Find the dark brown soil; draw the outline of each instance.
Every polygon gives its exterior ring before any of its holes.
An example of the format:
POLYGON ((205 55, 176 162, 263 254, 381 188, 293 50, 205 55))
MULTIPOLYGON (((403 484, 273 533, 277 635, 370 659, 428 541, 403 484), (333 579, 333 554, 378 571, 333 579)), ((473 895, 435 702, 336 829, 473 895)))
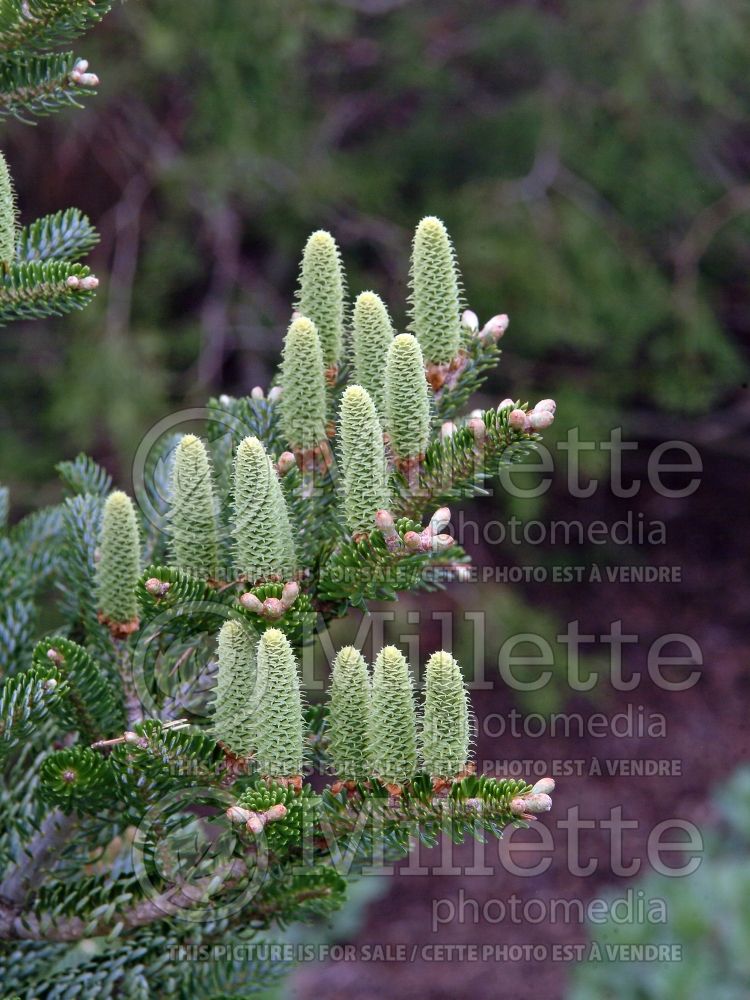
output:
MULTIPOLYGON (((555 517, 615 520, 631 507, 667 524, 667 545, 641 550, 635 561, 683 567, 681 584, 584 583, 565 586, 543 583, 523 586, 526 601, 553 610, 563 622, 578 618, 582 632, 605 633, 614 619, 622 619, 624 632, 639 633, 639 643, 624 648, 625 677, 631 669, 644 672, 640 685, 628 693, 597 686, 595 699, 578 695, 564 707, 585 716, 604 711, 608 716, 630 704, 645 713, 663 713, 667 734, 663 738, 506 737, 480 740, 478 758, 601 762, 602 774, 559 778, 552 812, 541 819, 555 843, 552 863, 544 874, 524 878, 511 874, 499 863, 496 842, 485 847, 487 863, 494 867, 494 875, 393 875, 387 893, 369 906, 363 928, 349 940, 357 946, 544 945, 546 958, 529 961, 523 951, 504 960, 462 960, 460 953, 432 961, 418 949, 414 961, 333 962, 302 966, 294 976, 295 993, 304 1000, 506 999, 532 995, 536 1000, 559 1000, 563 995, 572 962, 551 959, 552 947, 587 941, 586 927, 576 920, 541 922, 498 920, 498 900, 589 900, 609 891, 621 896, 638 881, 614 875, 609 831, 600 824, 621 806, 623 818, 638 822, 623 832, 623 862, 641 859, 641 873, 652 871, 645 850, 649 833, 662 821, 679 817, 705 829, 717 820, 712 794, 741 761, 750 759, 750 589, 743 582, 750 559, 750 515, 747 500, 750 472, 741 461, 704 455, 703 485, 693 497, 667 501, 649 493, 636 501, 617 501, 608 492, 589 501, 573 501, 560 495, 550 503, 555 517), (655 638, 668 632, 686 633, 696 639, 704 655, 700 682, 681 693, 661 690, 646 675, 646 651, 655 638), (557 825, 577 805, 583 820, 596 820, 596 827, 580 832, 581 863, 596 859, 597 870, 587 878, 571 875, 566 860, 568 832, 557 825), (671 776, 642 777, 607 774, 607 762, 645 758, 676 762, 671 776), (451 900, 457 908, 464 893, 464 919, 432 927, 434 900, 451 900)), ((490 713, 507 714, 513 698, 498 683, 493 691, 476 692, 472 698, 480 718, 490 713)), ((454 849, 454 864, 472 867, 473 844, 454 849)), ((421 851, 420 859, 425 866, 440 865, 440 850, 421 851)), ((513 836, 539 843, 537 831, 524 831, 513 836)), ((476 553, 479 562, 499 561, 497 553, 476 553)), ((537 863, 540 856, 515 857, 520 865, 537 863)), ((663 856, 669 865, 682 863, 678 853, 663 856)), ((447 916, 449 902, 438 906, 438 913, 447 916)), ((628 555, 620 552, 617 561, 628 563, 628 555)), ((525 911, 536 921, 540 910, 525 911)))

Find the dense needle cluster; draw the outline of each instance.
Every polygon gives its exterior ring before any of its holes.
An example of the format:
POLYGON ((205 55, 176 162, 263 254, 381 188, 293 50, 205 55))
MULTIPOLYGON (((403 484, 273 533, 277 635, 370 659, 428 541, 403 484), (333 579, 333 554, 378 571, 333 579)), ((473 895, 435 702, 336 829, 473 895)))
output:
MULTIPOLYGON (((367 657, 349 645, 334 655, 326 692, 312 695, 321 675, 314 651, 327 647, 327 623, 410 592, 439 588, 464 577, 468 556, 451 533, 452 506, 464 496, 480 495, 501 468, 524 458, 555 419, 555 401, 504 400, 489 409, 464 413, 465 403, 497 359, 496 342, 509 323, 501 314, 481 326, 472 312, 459 313, 461 293, 454 252, 443 223, 430 217, 419 224, 413 243, 409 333, 399 332, 383 299, 369 291, 356 297, 350 318, 341 254, 330 233, 315 232, 305 247, 298 290, 273 387, 209 401, 204 428, 155 446, 135 503, 86 455, 58 466, 69 494, 62 504, 24 520, 3 539, 14 573, 4 581, 12 620, 0 629, 0 650, 13 668, 0 688, 0 751, 17 769, 33 768, 34 826, 13 835, 11 882, 0 884, 0 934, 36 941, 51 933, 64 942, 118 935, 150 956, 154 901, 192 911, 207 906, 212 927, 224 921, 235 935, 287 921, 324 917, 344 901, 347 886, 335 859, 351 855, 354 872, 378 857, 403 858, 415 829, 432 844, 444 832, 458 841, 532 819, 551 807, 552 783, 493 778, 474 774, 470 702, 459 663, 444 649, 417 663, 391 644, 367 657), (33 843, 39 823, 53 824, 65 852, 72 836, 71 816, 93 829, 97 854, 69 852, 55 882, 28 896, 25 857, 43 871, 33 843), (204 818, 218 828, 222 859, 201 855, 187 893, 168 865, 202 838, 189 828, 204 818), (24 663, 33 618, 27 595, 43 600, 60 592, 61 634, 42 639, 24 663), (237 910, 221 908, 250 883, 254 890, 237 910), (144 853, 135 873, 121 850, 144 853), (109 869, 99 863, 103 850, 117 860, 109 869)), ((82 224, 76 216, 18 235, 7 211, 0 246, 32 255, 82 224)), ((162 978, 156 961, 148 967, 163 995, 198 996, 178 962, 162 978)), ((12 200, 11 181, 0 165, 0 210, 12 200)), ((55 1000, 76 988, 62 962, 58 989, 55 1000)), ((192 940, 200 941, 204 923, 185 921, 192 940)), ((141 982, 121 994, 144 995, 141 982)), ((102 951, 94 967, 111 969, 102 951)))

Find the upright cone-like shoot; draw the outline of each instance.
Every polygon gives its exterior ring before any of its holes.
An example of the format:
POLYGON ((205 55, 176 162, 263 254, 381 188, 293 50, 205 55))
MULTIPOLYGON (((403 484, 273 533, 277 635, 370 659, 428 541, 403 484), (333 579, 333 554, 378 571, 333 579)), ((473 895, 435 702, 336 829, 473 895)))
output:
POLYGON ((15 192, 12 180, 5 157, 0 152, 0 264, 8 266, 14 261, 17 233, 17 216, 15 192))
POLYGON ((292 322, 287 332, 284 343, 281 376, 283 391, 279 402, 283 430, 289 445, 298 453, 314 449, 326 440, 326 388, 324 364, 320 341, 314 323, 305 317, 299 317, 292 322))
POLYGON ((352 646, 340 650, 333 665, 329 697, 328 725, 329 729, 329 750, 336 773, 344 781, 363 781, 370 777, 370 722, 371 694, 368 667, 362 655, 352 646))
POLYGON ((423 455, 429 442, 430 418, 429 392, 424 370, 423 356, 418 341, 410 334, 403 334, 394 338, 388 351, 386 367, 386 424, 392 448, 398 460, 413 459, 423 455))
POLYGON ((254 649, 252 639, 246 628, 238 621, 227 621, 219 631, 217 652, 218 672, 213 715, 213 730, 216 737, 237 757, 247 757, 257 749, 257 735, 260 699, 262 692, 258 684, 254 649))
POLYGON ((233 533, 235 538, 236 568, 251 584, 263 581, 289 579, 296 570, 295 546, 288 512, 275 467, 258 439, 254 437, 247 437, 239 445, 234 464, 234 520, 233 533))
POLYGON ((401 784, 413 777, 417 768, 416 725, 411 674, 406 659, 396 647, 388 646, 381 651, 376 660, 373 673, 370 742, 371 761, 374 773, 388 784, 401 784))
POLYGON ((375 512, 390 505, 387 484, 387 468, 382 431, 375 406, 367 391, 361 386, 356 385, 347 387, 342 398, 340 421, 341 455, 344 487, 344 508, 348 528, 352 535, 375 530, 375 512))
POLYGON ((96 568, 96 588, 98 608, 104 619, 110 624, 130 624, 137 620, 136 586, 140 572, 140 543, 135 510, 131 500, 123 491, 115 491, 106 500, 103 511, 99 540, 99 556, 96 568))
POLYGON ((452 242, 442 221, 435 217, 426 217, 418 224, 413 241, 410 278, 411 290, 411 329, 418 339, 427 362, 440 364, 450 362, 459 351, 461 334, 461 309, 459 276, 452 242))
POLYGON ((394 333, 386 306, 378 295, 370 291, 359 294, 354 306, 352 327, 354 356, 354 371, 357 382, 365 388, 372 398, 382 423, 386 418, 385 371, 388 350, 393 339, 394 333))
POLYGON ((337 366, 342 355, 345 311, 345 278, 339 250, 335 240, 331 234, 322 229, 311 234, 304 249, 300 274, 299 286, 295 303, 296 310, 315 324, 318 334, 326 367, 337 366))
POLYGON ((169 513, 170 529, 170 547, 173 566, 200 578, 210 578, 215 576, 218 564, 217 509, 209 457, 207 450, 201 439, 190 433, 182 437, 176 448, 172 469, 169 513))
POLYGON ((297 664, 290 644, 283 632, 277 629, 268 629, 260 639, 257 656, 257 684, 263 692, 258 720, 256 757, 261 775, 272 778, 293 778, 301 773, 304 760, 304 721, 297 664))
POLYGON ((424 769, 434 778, 452 778, 464 771, 468 760, 470 738, 468 700, 460 666, 449 653, 441 651, 432 655, 427 663, 425 677, 425 697, 420 734, 420 756, 424 769))

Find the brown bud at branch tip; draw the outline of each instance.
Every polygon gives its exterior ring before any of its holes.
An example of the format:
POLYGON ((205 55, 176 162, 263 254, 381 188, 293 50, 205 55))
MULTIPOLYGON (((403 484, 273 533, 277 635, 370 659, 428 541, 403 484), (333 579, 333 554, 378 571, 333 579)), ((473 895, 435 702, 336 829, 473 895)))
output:
POLYGON ((274 822, 283 819, 287 814, 287 807, 282 803, 271 806, 265 813, 266 822, 274 822))
POLYGON ((295 581, 289 581, 283 587, 281 599, 281 603, 285 610, 288 610, 295 602, 299 595, 299 584, 295 581))
POLYGON ((528 420, 530 427, 534 430, 542 430, 551 426, 554 421, 554 413, 549 410, 540 410, 534 409, 528 416, 528 420))
POLYGON ((233 823, 246 823, 252 814, 251 811, 236 805, 229 807, 226 811, 226 817, 233 823))
POLYGON ((171 586, 169 582, 162 581, 157 578, 149 578, 144 585, 147 592, 151 595, 157 597, 162 597, 167 594, 171 586))
POLYGON ((296 466, 296 460, 294 454, 289 451, 284 451, 279 457, 277 463, 277 469, 280 476, 283 477, 296 466))
POLYGON ((263 604, 257 596, 249 592, 247 592, 240 597, 240 604, 247 610, 257 614, 263 614, 263 604))
POLYGON ((549 777, 543 777, 532 786, 532 793, 537 794, 544 794, 549 795, 555 788, 555 782, 553 778, 549 777))
POLYGON ((262 613, 264 617, 274 620, 281 618, 287 610, 281 599, 270 597, 265 599, 262 605, 262 613))

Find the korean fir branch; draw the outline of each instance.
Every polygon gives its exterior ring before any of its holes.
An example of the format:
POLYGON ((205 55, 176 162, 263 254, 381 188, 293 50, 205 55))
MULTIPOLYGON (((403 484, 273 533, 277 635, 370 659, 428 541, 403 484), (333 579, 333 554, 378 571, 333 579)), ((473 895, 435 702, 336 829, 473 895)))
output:
POLYGON ((118 693, 100 666, 86 650, 71 640, 63 637, 56 636, 41 640, 33 650, 33 669, 40 671, 53 666, 64 682, 61 686, 61 696, 56 705, 56 712, 67 727, 82 734, 89 743, 122 728, 123 714, 118 693))
MULTIPOLYGON (((190 436, 177 443, 171 488, 159 471, 157 492, 168 498, 170 528, 184 526, 181 554, 174 529, 170 557, 175 565, 148 569, 136 586, 145 629, 165 611, 177 610, 157 650, 166 677, 180 672, 163 705, 170 722, 125 720, 115 676, 87 635, 87 650, 66 639, 40 643, 30 675, 1 690, 12 763, 31 727, 40 739, 61 722, 84 739, 45 754, 36 805, 83 813, 88 824, 116 797, 121 827, 140 824, 145 809, 161 809, 170 823, 170 794, 236 785, 240 800, 226 810, 226 820, 246 825, 237 840, 247 854, 233 860, 244 879, 257 856, 251 834, 263 833, 273 862, 270 880, 230 929, 317 914, 343 899, 343 884, 331 868, 330 832, 348 848, 371 809, 378 819, 356 849, 362 865, 369 848, 405 855, 414 829, 430 844, 444 832, 458 840, 535 818, 550 805, 551 782, 499 780, 471 775, 469 707, 458 663, 447 653, 437 653, 427 663, 423 704, 417 717, 409 664, 394 646, 380 651, 373 672, 354 648, 341 649, 333 666, 328 705, 305 710, 293 648, 303 643, 300 605, 332 617, 368 600, 429 585, 430 572, 444 561, 451 572, 466 556, 443 531, 451 517, 441 498, 480 490, 484 477, 535 444, 537 431, 551 424, 555 404, 544 400, 532 409, 510 401, 465 419, 453 414, 490 356, 474 318, 464 315, 459 352, 465 367, 451 369, 438 390, 429 375, 446 364, 412 336, 394 338, 385 310, 371 293, 359 297, 354 316, 355 385, 343 392, 343 371, 334 386, 315 323, 325 326, 322 314, 296 317, 287 334, 281 379, 268 396, 256 389, 248 399, 216 403, 233 418, 225 441, 208 427, 217 474, 233 531, 237 569, 226 588, 210 576, 216 530, 213 479, 203 444, 190 436), (308 497, 300 487, 306 461, 325 457, 339 388, 340 477, 308 497), (331 767, 339 780, 319 794, 301 779, 309 759, 331 767), (216 674, 211 729, 198 733, 180 716, 202 710, 216 674), (200 641, 209 661, 199 665, 202 701, 182 694, 200 641), (455 422, 430 442, 431 404, 455 422), (197 578, 182 570, 204 544, 197 578), (383 428, 386 452, 394 467, 387 485, 383 477, 383 428), (219 636, 216 657, 206 647, 206 631, 219 636), (300 565, 310 572, 302 595, 296 578, 300 565), (237 575, 253 588, 237 602, 237 575), (236 759, 239 774, 227 773, 236 759)), ((0 935, 74 939, 117 931, 135 946, 179 908, 195 906, 196 898, 166 884, 155 899, 123 899, 107 893, 131 890, 117 878, 111 886, 87 884, 74 911, 50 926, 44 895, 37 895, 31 912, 15 905, 0 914, 0 935)), ((130 542, 112 547, 102 530, 97 567, 87 559, 88 533, 80 532, 79 576, 95 575, 99 608, 109 625, 128 625, 139 546, 136 528, 111 533, 130 542), (106 556, 119 550, 118 587, 104 587, 106 556)), ((7 565, 24 562, 23 578, 56 575, 69 557, 55 543, 66 522, 59 511, 35 516, 20 530, 10 529, 7 565)), ((62 469, 68 489, 76 493, 75 519, 92 521, 111 488, 105 474, 78 459, 62 469)), ((67 239, 63 223, 16 239, 17 255, 38 266, 55 247, 59 262, 69 263, 76 240, 74 219, 67 239)), ((64 862, 71 881, 80 874, 68 853, 64 862)), ((36 593, 23 582, 13 602, 36 593)))
POLYGON ((549 427, 554 419, 554 400, 543 400, 534 407, 519 406, 505 399, 496 410, 477 411, 473 416, 459 424, 449 421, 442 426, 440 438, 431 442, 416 471, 407 467, 397 468, 391 480, 394 511, 397 515, 420 519, 430 507, 484 494, 484 482, 497 475, 501 468, 522 461, 532 453, 540 439, 537 428, 549 427))
POLYGON ((63 260, 74 261, 85 255, 98 243, 99 235, 87 217, 77 209, 68 209, 44 217, 27 226, 22 227, 17 235, 16 258, 19 262, 28 262, 48 260, 63 260))
POLYGON ((116 792, 115 783, 108 763, 102 755, 89 747, 75 746, 54 752, 47 756, 40 768, 40 798, 53 808, 58 808, 64 813, 90 814, 108 808, 116 792))
POLYGON ((14 189, 7 163, 0 153, 0 326, 21 319, 42 318, 53 315, 62 315, 84 307, 92 298, 99 281, 86 266, 75 261, 96 243, 97 235, 87 218, 75 210, 50 215, 18 231, 14 189))
POLYGON ((63 679, 62 675, 49 660, 37 666, 20 672, 5 679, 0 688, 0 760, 4 759, 20 742, 30 737, 42 724, 65 690, 61 686, 63 679))
POLYGON ((21 49, 42 49, 56 46, 80 35, 100 21, 112 6, 112 0, 3 0, 0 4, 0 52, 10 52, 21 49))
MULTIPOLYGON (((363 537, 343 542, 321 562, 316 581, 316 595, 325 602, 332 602, 336 614, 344 614, 347 606, 365 607, 367 600, 396 601, 398 592, 440 589, 467 559, 466 554, 444 530, 450 522, 450 511, 445 507, 434 512, 426 527, 411 518, 395 517, 386 509, 378 510, 375 519, 376 529, 363 537)), ((411 494, 407 493, 412 503, 416 502, 411 494)))
POLYGON ((433 389, 436 416, 444 421, 455 419, 460 416, 471 397, 479 390, 490 372, 497 367, 501 354, 498 343, 507 328, 508 317, 504 315, 492 317, 480 330, 478 317, 470 310, 465 310, 461 320, 462 343, 458 354, 449 365, 427 366, 427 376, 433 389))
POLYGON ((46 217, 19 231, 14 185, 6 160, 0 152, 0 324, 19 318, 30 318, 61 314, 82 307, 90 300, 99 282, 85 266, 73 262, 96 242, 96 235, 87 218, 74 210, 46 217))
POLYGON ((105 666, 110 667, 113 656, 113 650, 109 630, 98 613, 97 602, 92 599, 92 582, 96 575, 96 561, 104 497, 85 492, 66 499, 62 505, 62 516, 64 535, 64 578, 57 583, 61 594, 59 608, 73 634, 79 636, 89 650, 96 650, 96 654, 105 666))
POLYGON ((17 264, 17 275, 28 279, 36 275, 65 280, 68 292, 93 291, 99 284, 93 275, 84 274, 80 268, 67 270, 63 267, 45 269, 31 266, 67 261, 71 265, 95 246, 99 238, 89 219, 77 209, 70 209, 45 216, 19 229, 14 185, 7 162, 0 152, 0 261, 8 270, 11 264, 17 264))
POLYGON ((83 308, 91 302, 99 282, 87 266, 62 260, 14 262, 0 271, 0 326, 22 319, 39 319, 51 316, 61 316, 83 308))
POLYGON ((64 53, 32 54, 14 52, 0 60, 0 117, 11 116, 28 123, 35 116, 45 116, 69 106, 81 107, 80 98, 94 94, 99 82, 97 75, 88 71, 88 61, 78 58, 71 52, 64 53))
POLYGON ((118 784, 118 799, 128 812, 128 818, 138 822, 144 808, 158 803, 166 795, 180 787, 220 783, 226 778, 226 756, 207 733, 188 729, 186 720, 181 719, 164 722, 151 719, 136 723, 121 736, 96 742, 92 747, 100 752, 109 753, 108 760, 118 784))
POLYGON ((37 616, 35 607, 30 594, 23 597, 13 597, 9 595, 0 607, 0 676, 6 676, 25 666, 35 630, 37 616))
POLYGON ((62 480, 67 492, 73 495, 83 495, 87 494, 97 497, 106 498, 112 485, 112 478, 110 474, 82 451, 75 459, 60 461, 55 467, 62 480))

